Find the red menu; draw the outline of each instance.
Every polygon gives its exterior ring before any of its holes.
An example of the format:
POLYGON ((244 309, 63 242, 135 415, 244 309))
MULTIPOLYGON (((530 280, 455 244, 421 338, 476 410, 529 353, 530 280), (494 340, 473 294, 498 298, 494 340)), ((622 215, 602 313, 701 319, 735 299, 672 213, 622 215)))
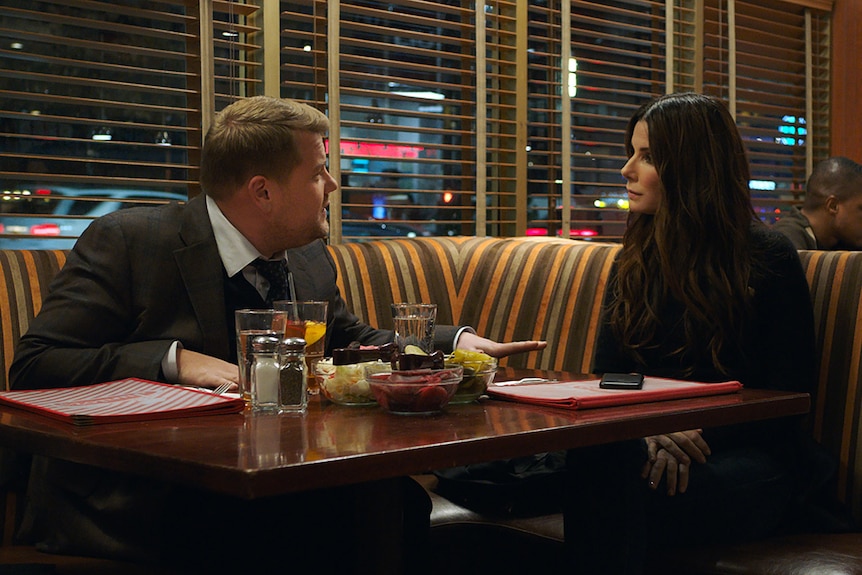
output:
POLYGON ((645 377, 643 388, 639 390, 626 390, 604 389, 599 387, 600 379, 566 382, 542 383, 506 386, 504 381, 497 385, 490 385, 487 392, 490 397, 548 406, 572 409, 604 407, 692 397, 734 393, 742 390, 742 384, 737 381, 730 381, 714 383, 695 382, 651 377, 645 377))
POLYGON ((88 425, 102 423, 158 419, 240 412, 244 407, 244 401, 240 398, 216 395, 208 391, 132 378, 111 382, 79 387, 8 391, 0 392, 0 403, 28 410, 78 425, 88 425))

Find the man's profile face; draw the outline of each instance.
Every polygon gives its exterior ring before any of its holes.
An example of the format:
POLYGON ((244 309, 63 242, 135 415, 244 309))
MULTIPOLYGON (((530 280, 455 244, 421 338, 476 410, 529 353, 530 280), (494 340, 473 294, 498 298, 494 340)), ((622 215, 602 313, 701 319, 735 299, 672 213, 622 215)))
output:
POLYGON ((858 194, 838 203, 838 207, 835 217, 835 230, 838 241, 837 249, 862 250, 862 192, 858 194))
POLYGON ((273 181, 271 192, 273 210, 270 231, 276 244, 282 249, 297 247, 307 244, 316 239, 327 237, 329 230, 327 218, 327 209, 329 205, 329 194, 337 189, 337 183, 328 172, 326 151, 322 135, 310 132, 298 132, 295 141, 300 152, 301 160, 286 177, 273 181))

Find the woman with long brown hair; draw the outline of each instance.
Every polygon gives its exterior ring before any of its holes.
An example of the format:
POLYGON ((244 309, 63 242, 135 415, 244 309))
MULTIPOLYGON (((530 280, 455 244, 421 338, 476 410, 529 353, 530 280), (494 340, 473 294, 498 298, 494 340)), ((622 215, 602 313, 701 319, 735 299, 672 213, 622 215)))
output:
MULTIPOLYGON (((750 171, 743 143, 733 118, 719 99, 687 92, 659 97, 638 109, 627 125, 625 144, 629 159, 621 170, 630 200, 629 224, 608 285, 605 310, 594 360, 594 372, 639 372, 647 375, 707 382, 739 380, 745 387, 811 391, 815 380, 814 326, 809 291, 796 250, 789 241, 760 222, 753 209, 749 189, 750 171)), ((799 481, 795 468, 800 436, 797 421, 781 421, 713 429, 694 429, 568 454, 574 483, 568 491, 566 538, 585 572, 640 573, 648 550, 660 546, 757 537, 772 532, 786 520, 799 481), (609 537, 595 521, 623 537, 609 537)))

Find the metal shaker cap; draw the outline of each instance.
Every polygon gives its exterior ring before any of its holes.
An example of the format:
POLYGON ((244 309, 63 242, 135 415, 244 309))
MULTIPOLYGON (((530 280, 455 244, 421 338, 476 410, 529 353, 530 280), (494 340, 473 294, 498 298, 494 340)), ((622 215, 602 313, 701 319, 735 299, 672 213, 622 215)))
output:
POLYGON ((281 341, 278 347, 280 353, 289 353, 304 352, 306 345, 306 339, 295 337, 288 337, 281 341))
POLYGON ((260 335, 254 337, 252 340, 252 350, 256 353, 275 353, 277 350, 279 342, 279 337, 272 335, 260 335))

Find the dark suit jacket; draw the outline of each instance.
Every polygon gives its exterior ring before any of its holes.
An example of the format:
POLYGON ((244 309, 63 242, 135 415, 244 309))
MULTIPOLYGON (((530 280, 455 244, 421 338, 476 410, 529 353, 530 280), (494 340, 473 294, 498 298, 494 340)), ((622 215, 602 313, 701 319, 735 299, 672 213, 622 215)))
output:
MULTIPOLYGON (((228 325, 224 291, 225 274, 202 195, 184 204, 122 210, 95 220, 86 230, 69 255, 66 265, 57 275, 39 314, 19 343, 9 377, 14 388, 41 388, 83 385, 129 377, 164 380, 160 365, 172 342, 179 339, 184 348, 227 360, 232 359, 233 329, 228 325)), ((393 340, 391 331, 375 329, 361 322, 349 311, 336 286, 336 267, 323 241, 316 241, 288 252, 298 299, 328 300, 327 352, 356 340, 364 344, 378 344, 393 340)), ((439 325, 436 338, 439 349, 450 351, 456 328, 439 325)))
MULTIPOLYGON (((94 221, 77 242, 62 270, 57 275, 41 310, 20 342, 10 374, 13 387, 28 388, 82 385, 134 376, 162 380, 161 363, 172 342, 179 339, 185 348, 229 360, 234 343, 225 302, 226 276, 208 217, 204 197, 198 197, 185 204, 123 210, 94 221)), ((229 531, 239 525, 266 525, 264 518, 304 525, 297 498, 284 497, 282 505, 291 513, 272 512, 269 507, 280 500, 265 502, 262 509, 226 498, 157 481, 39 456, 33 458, 27 505, 20 535, 23 540, 54 552, 101 556, 144 561, 189 562, 199 567, 203 557, 222 557, 221 539, 209 537, 217 520, 225 524, 214 532, 229 531)), ((326 299, 329 303, 327 349, 342 347, 355 340, 367 344, 390 342, 394 334, 362 324, 347 308, 336 286, 336 266, 322 240, 288 252, 299 299, 326 299)), ((456 327, 439 327, 436 338, 441 349, 451 348, 456 327)), ((312 503, 312 517, 330 512, 320 512, 321 499, 298 497, 312 503)))

